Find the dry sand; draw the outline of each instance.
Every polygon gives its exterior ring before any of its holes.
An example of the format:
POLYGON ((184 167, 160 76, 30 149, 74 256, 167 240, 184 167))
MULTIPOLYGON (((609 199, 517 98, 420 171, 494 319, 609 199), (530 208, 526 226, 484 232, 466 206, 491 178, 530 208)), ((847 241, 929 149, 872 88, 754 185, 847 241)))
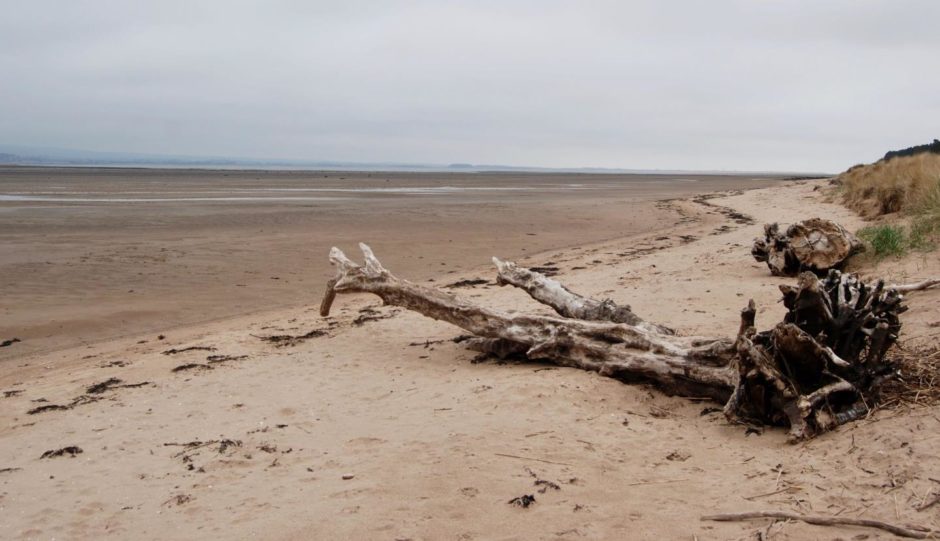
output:
MULTIPOLYGON (((171 330, 159 342, 153 333, 12 359, 0 377, 0 413, 0 525, 5 538, 238 539, 751 539, 770 522, 711 523, 698 520, 706 513, 770 509, 879 519, 940 527, 940 505, 919 513, 915 508, 940 489, 940 458, 935 451, 940 419, 938 408, 883 412, 802 445, 788 445, 780 429, 753 435, 726 423, 711 403, 671 396, 578 370, 535 364, 470 363, 474 355, 448 340, 461 332, 452 326, 378 304, 367 295, 337 298, 333 319, 320 319, 314 306, 278 310, 171 330), (320 329, 327 333, 280 349, 256 337, 282 333, 301 334, 320 329), (110 378, 145 384, 88 395, 87 387, 110 378), (75 457, 39 458, 46 451, 71 446, 84 450, 75 457), (506 503, 521 494, 533 494, 537 502, 525 510, 506 503), (32 407, 72 404, 73 408, 27 415, 32 407), (355 325, 367 306, 381 318, 355 325), (194 346, 215 348, 165 355, 160 352, 194 346), (207 355, 248 356, 210 364, 207 355), (212 367, 172 372, 185 363, 212 367)), ((758 327, 770 326, 783 315, 776 286, 790 280, 773 277, 747 253, 759 225, 738 225, 719 208, 690 200, 662 204, 682 222, 667 229, 519 258, 523 264, 559 266, 559 278, 579 292, 631 304, 639 315, 674 326, 686 334, 732 334, 748 297, 758 302, 758 327)), ((811 183, 795 183, 707 200, 765 221, 824 216, 856 229, 861 220, 841 206, 826 203, 811 183)), ((937 341, 940 291, 911 295, 904 331, 907 341, 937 341)), ((891 537, 873 530, 777 523, 768 531, 772 539, 874 539, 891 537)), ((456 292, 502 310, 541 310, 523 292, 480 284, 456 292)), ((940 273, 935 254, 866 270, 901 282, 940 273)), ((366 237, 391 272, 413 279, 391 247, 366 237)), ((493 277, 484 257, 443 280, 493 277)), ((310 275, 296 290, 320 291, 310 275)), ((495 240, 486 255, 505 255, 495 240)))

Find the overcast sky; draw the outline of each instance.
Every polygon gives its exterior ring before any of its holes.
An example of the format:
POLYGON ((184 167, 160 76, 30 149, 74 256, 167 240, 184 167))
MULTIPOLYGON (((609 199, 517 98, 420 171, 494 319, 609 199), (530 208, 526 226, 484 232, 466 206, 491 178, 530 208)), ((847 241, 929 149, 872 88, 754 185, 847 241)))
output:
POLYGON ((325 160, 689 169, 840 171, 859 161, 872 161, 888 150, 940 138, 940 0, 796 0, 576 1, 357 2, 196 0, 178 1, 0 0, 0 143, 146 153, 325 160))

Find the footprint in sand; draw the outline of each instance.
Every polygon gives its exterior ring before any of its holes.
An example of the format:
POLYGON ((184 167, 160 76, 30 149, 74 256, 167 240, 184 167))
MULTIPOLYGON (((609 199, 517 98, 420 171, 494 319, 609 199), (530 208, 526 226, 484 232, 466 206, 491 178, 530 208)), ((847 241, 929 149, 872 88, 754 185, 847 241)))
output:
POLYGON ((355 438, 347 441, 346 445, 350 447, 370 447, 386 443, 388 441, 380 438, 368 437, 362 437, 360 438, 355 438))

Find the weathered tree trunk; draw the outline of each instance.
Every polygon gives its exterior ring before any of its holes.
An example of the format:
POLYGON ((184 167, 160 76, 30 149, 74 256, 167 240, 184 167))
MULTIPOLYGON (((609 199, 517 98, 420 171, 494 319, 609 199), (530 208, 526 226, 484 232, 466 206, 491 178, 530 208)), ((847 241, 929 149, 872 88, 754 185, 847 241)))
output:
POLYGON ((814 218, 790 225, 782 234, 778 223, 764 224, 764 238, 755 238, 752 250, 753 257, 758 261, 766 262, 773 275, 794 276, 803 271, 811 271, 817 274, 823 274, 832 269, 840 269, 850 256, 862 250, 864 246, 857 237, 838 224, 824 219, 814 218))
POLYGON ((900 325, 897 315, 904 310, 899 293, 883 288, 883 282, 871 287, 851 276, 832 271, 824 280, 805 272, 796 287, 783 287, 784 303, 789 311, 784 321, 769 331, 757 333, 754 327, 755 308, 752 301, 744 311, 736 339, 677 336, 668 328, 642 320, 627 308, 578 296, 554 280, 509 262, 496 260, 500 283, 518 286, 565 317, 510 314, 477 306, 441 290, 420 286, 394 276, 381 265, 367 245, 359 244, 366 258, 364 267, 352 262, 338 248, 331 249, 330 260, 338 268, 338 276, 329 282, 320 313, 327 316, 336 293, 366 292, 377 295, 387 304, 400 306, 460 327, 476 336, 466 342, 474 349, 504 355, 513 353, 592 371, 629 382, 652 382, 667 393, 708 397, 724 404, 725 415, 732 421, 789 426, 794 440, 807 438, 863 415, 880 382, 891 374, 891 367, 885 360, 885 352, 896 340, 900 325))

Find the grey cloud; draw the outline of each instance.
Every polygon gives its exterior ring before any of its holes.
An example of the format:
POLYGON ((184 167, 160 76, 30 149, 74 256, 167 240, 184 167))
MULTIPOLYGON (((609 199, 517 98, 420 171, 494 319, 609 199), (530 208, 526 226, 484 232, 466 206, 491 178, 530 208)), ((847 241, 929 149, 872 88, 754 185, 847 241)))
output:
POLYGON ((940 5, 934 0, 899 2, 856 0, 613 2, 247 2, 243 1, 161 2, 54 1, 18 2, 0 0, 0 143, 175 154, 365 161, 502 163, 527 165, 715 169, 837 170, 875 158, 888 149, 932 140, 940 123, 940 70, 935 69, 940 55, 940 5))

